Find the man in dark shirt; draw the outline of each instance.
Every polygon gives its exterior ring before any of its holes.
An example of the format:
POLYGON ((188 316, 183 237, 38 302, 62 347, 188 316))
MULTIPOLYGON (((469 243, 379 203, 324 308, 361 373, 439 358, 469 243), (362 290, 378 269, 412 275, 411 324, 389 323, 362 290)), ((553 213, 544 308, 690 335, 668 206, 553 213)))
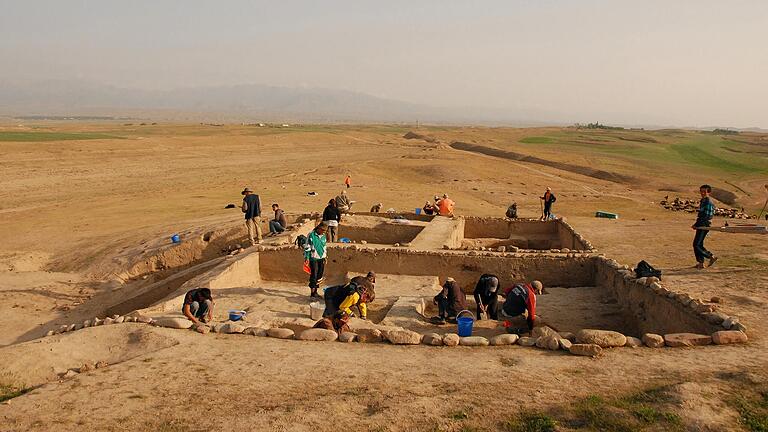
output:
POLYGON ((255 245, 262 242, 262 232, 260 224, 261 220, 261 216, 260 199, 258 195, 254 193, 251 189, 245 188, 241 193, 244 197, 241 209, 245 215, 245 223, 251 245, 255 245), (254 238, 254 231, 256 234, 256 238, 254 238))
POLYGON ((550 187, 547 187, 544 195, 539 199, 543 200, 543 204, 544 204, 542 220, 548 220, 552 218, 551 210, 552 206, 556 200, 555 196, 552 192, 550 187))
POLYGON ((536 295, 542 293, 543 285, 538 281, 534 281, 529 284, 517 284, 507 289, 504 294, 506 298, 502 308, 503 314, 510 318, 522 315, 527 312, 527 324, 530 331, 534 328, 536 308, 536 295))
POLYGON ((498 320, 497 310, 498 300, 498 292, 499 280, 495 275, 489 274, 483 274, 478 281, 473 294, 477 305, 477 318, 482 320, 482 314, 485 314, 489 319, 498 320))
POLYGON ((278 203, 272 204, 272 209, 274 212, 274 219, 269 222, 270 235, 275 235, 283 232, 287 226, 287 222, 284 211, 280 209, 278 203))
POLYGON ((199 288, 188 291, 185 295, 182 310, 183 314, 195 324, 210 322, 212 320, 213 304, 212 295, 210 289, 206 288, 199 288))
POLYGON ((709 266, 711 266, 716 262, 718 258, 705 248, 704 243, 705 238, 709 230, 698 229, 702 227, 709 227, 715 212, 715 206, 710 199, 710 195, 712 190, 710 185, 705 184, 700 187, 701 202, 700 202, 696 220, 691 228, 696 231, 693 242, 693 249, 697 263, 695 268, 704 269, 704 259, 709 259, 709 266))

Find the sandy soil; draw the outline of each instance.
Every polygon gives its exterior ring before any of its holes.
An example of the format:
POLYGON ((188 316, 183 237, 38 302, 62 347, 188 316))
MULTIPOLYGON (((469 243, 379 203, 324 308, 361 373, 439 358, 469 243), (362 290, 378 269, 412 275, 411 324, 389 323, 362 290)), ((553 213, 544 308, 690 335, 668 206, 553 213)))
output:
MULTIPOLYGON (((439 138, 440 143, 401 139, 405 129, 386 127, 334 127, 271 134, 243 127, 208 128, 194 125, 160 125, 143 129, 108 125, 48 124, 40 125, 55 130, 108 132, 126 139, 48 142, 0 142, 3 169, 0 178, 0 289, 7 300, 0 305, 0 352, 4 367, 3 383, 36 387, 31 392, 0 405, 0 430, 286 430, 336 430, 339 421, 356 430, 503 430, 502 422, 522 410, 549 410, 590 395, 617 395, 660 384, 674 384, 679 396, 675 406, 689 430, 739 430, 738 415, 726 401, 740 388, 768 385, 765 310, 768 299, 768 260, 765 237, 712 233, 707 246, 721 257, 716 266, 701 272, 691 268, 692 215, 666 211, 657 206, 667 185, 694 190, 699 183, 728 180, 750 192, 743 203, 760 208, 764 177, 728 173, 704 176, 687 166, 672 170, 636 166, 623 157, 590 159, 588 147, 580 147, 571 154, 516 148, 515 139, 553 132, 549 129, 438 128, 419 132, 439 138), (206 335, 134 325, 90 329, 40 340, 34 338, 65 323, 93 317, 126 296, 119 275, 132 258, 166 242, 171 233, 236 228, 242 224, 240 211, 224 209, 227 203, 239 204, 244 185, 258 190, 265 204, 277 201, 289 212, 319 211, 340 191, 345 173, 352 174, 351 197, 366 209, 376 202, 399 209, 417 208, 433 195, 447 191, 457 203, 457 214, 501 217, 512 199, 517 201, 521 217, 536 217, 540 212, 537 196, 549 185, 559 197, 555 209, 604 254, 631 265, 644 258, 663 270, 665 282, 698 298, 722 297, 724 312, 738 316, 749 327, 750 344, 673 350, 615 349, 596 360, 517 347, 479 349, 304 343, 234 335, 206 335), (455 140, 491 145, 575 164, 593 165, 645 179, 630 186, 541 165, 464 152, 445 145, 455 140), (110 366, 59 380, 57 374, 102 359, 110 366), (620 220, 594 219, 594 210, 618 211, 620 220), (469 413, 468 418, 456 419, 457 410, 469 413), (38 373, 41 365, 49 366, 49 374, 38 373)), ((269 293, 241 293, 256 311, 269 293)), ((278 300, 289 304, 297 293, 289 292, 278 300)), ((244 241, 244 231, 230 242, 244 241)))

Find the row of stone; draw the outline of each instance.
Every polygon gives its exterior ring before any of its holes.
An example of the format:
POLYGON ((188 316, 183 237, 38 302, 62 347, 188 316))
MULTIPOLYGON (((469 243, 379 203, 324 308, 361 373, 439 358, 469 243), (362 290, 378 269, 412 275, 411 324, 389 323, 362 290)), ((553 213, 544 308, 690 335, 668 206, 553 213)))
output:
POLYGON ((98 326, 133 322, 144 323, 149 324, 153 322, 152 318, 144 316, 132 316, 134 315, 126 316, 114 315, 103 319, 97 318, 86 320, 80 323, 75 323, 67 325, 62 325, 57 329, 48 331, 44 336, 51 336, 57 334, 79 330, 85 328, 98 326))
POLYGON ((698 316, 709 324, 720 326, 726 330, 734 330, 743 332, 747 332, 747 327, 739 321, 737 317, 730 316, 717 310, 718 306, 716 304, 708 303, 701 299, 692 298, 688 293, 677 293, 662 286, 658 278, 654 277, 647 277, 637 278, 635 273, 631 270, 629 266, 623 266, 614 260, 607 260, 608 265, 616 270, 625 280, 630 281, 653 290, 655 294, 668 298, 677 302, 682 306, 698 316))
POLYGON ((561 223, 565 226, 565 228, 571 232, 571 234, 575 236, 576 240, 582 243, 587 251, 594 251, 596 250, 592 244, 572 227, 570 224, 565 221, 565 219, 561 219, 561 223))

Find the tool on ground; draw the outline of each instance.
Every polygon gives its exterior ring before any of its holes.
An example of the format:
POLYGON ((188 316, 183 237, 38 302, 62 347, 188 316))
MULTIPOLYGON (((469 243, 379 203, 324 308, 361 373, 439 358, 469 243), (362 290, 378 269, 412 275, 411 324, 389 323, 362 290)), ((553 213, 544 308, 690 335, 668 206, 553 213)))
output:
POLYGON ((545 220, 544 209, 544 203, 543 198, 541 201, 540 199, 541 213, 541 220, 543 221, 545 220))
POLYGON ((729 233, 754 234, 768 234, 768 226, 761 225, 755 224, 743 224, 741 225, 730 225, 718 227, 697 227, 696 229, 729 233))

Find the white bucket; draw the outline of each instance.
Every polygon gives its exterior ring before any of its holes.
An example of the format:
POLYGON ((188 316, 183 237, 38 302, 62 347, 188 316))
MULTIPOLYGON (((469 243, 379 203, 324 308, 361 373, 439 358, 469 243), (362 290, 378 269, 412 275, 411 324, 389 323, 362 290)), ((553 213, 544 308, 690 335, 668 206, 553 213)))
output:
POLYGON ((310 313, 311 319, 316 320, 318 320, 322 318, 325 307, 324 303, 318 302, 313 302, 309 304, 310 309, 310 313))

